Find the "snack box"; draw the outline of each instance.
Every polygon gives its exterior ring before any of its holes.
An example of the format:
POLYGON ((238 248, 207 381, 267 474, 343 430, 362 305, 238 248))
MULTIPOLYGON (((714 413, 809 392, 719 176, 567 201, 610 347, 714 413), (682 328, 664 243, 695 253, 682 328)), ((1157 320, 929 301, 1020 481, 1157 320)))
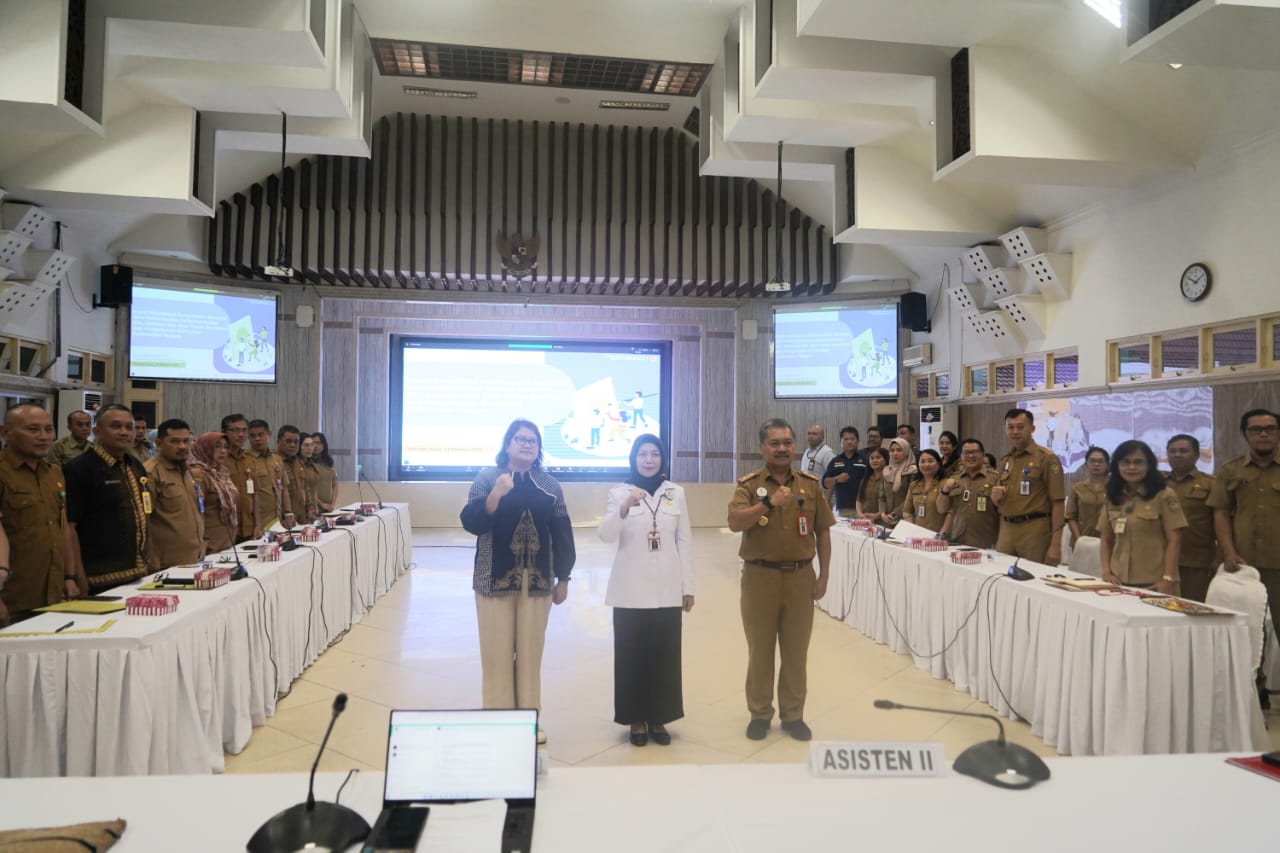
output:
POLYGON ((126 610, 129 615, 167 615, 176 612, 178 606, 179 598, 176 594, 169 593, 161 594, 149 593, 135 595, 126 599, 126 610))

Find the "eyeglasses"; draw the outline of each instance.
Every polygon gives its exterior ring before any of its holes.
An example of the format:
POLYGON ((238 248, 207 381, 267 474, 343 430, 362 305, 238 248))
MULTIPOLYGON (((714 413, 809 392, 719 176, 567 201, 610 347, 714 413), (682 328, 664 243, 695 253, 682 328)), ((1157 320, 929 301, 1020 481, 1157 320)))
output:
POLYGON ((1245 431, 1248 435, 1265 435, 1274 434, 1280 431, 1280 426, 1272 425, 1256 426, 1248 426, 1245 431))
POLYGON ((534 437, 516 436, 511 440, 522 447, 536 447, 538 444, 538 439, 534 437))
POLYGON ((977 456, 982 455, 983 451, 971 449, 966 449, 961 452, 961 456, 977 456))

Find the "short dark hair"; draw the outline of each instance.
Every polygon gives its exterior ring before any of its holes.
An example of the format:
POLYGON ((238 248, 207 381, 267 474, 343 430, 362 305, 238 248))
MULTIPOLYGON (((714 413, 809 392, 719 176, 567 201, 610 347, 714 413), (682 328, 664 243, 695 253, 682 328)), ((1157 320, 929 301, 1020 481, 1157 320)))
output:
POLYGON ((985 452, 986 460, 989 464, 990 468, 994 469, 998 468, 998 461, 994 455, 989 452, 985 452))
POLYGON ((872 432, 876 432, 877 434, 881 434, 881 430, 879 426, 875 425, 870 425, 866 431, 868 434, 872 432))
POLYGON ((1121 443, 1115 450, 1110 465, 1110 474, 1105 490, 1109 502, 1114 505, 1121 505, 1124 501, 1125 482, 1119 474, 1119 466, 1122 459, 1136 452, 1140 452, 1147 460, 1147 471, 1141 486, 1145 498, 1152 498, 1165 488, 1165 477, 1158 469, 1156 456, 1148 444, 1140 440, 1132 439, 1121 443))
POLYGON ((133 412, 127 407, 121 404, 114 403, 103 407, 98 411, 97 416, 99 420, 105 414, 114 411, 118 411, 128 415, 132 421, 134 418, 133 412))
POLYGON ((1267 409, 1261 408, 1256 408, 1246 412, 1241 416, 1240 423, 1240 433, 1245 433, 1249 420, 1254 417, 1269 417, 1276 421, 1277 425, 1280 425, 1280 415, 1267 409))
POLYGON ((1086 462, 1093 453, 1098 452, 1102 454, 1105 461, 1109 464, 1111 460, 1111 455, 1103 448, 1096 446, 1090 446, 1086 451, 1085 458, 1086 462))
POLYGON ((1025 416, 1032 425, 1034 425, 1034 416, 1032 412, 1026 409, 1020 408, 1012 408, 1007 411, 1004 416, 1005 421, 1023 416, 1025 416))
POLYGON ((1172 436, 1166 443, 1166 451, 1175 441, 1186 441, 1190 443, 1194 452, 1199 453, 1200 449, 1200 444, 1197 438, 1189 434, 1183 433, 1172 436))
POLYGON ((92 416, 87 411, 80 409, 68 413, 66 420, 67 424, 69 427, 73 418, 78 415, 84 415, 92 420, 92 416))
POLYGON ((842 439, 845 434, 852 434, 855 438, 860 439, 859 431, 854 426, 846 426, 840 429, 839 435, 842 439))
POLYGON ((268 422, 263 419, 253 419, 248 422, 248 430, 263 429, 269 432, 271 429, 268 422))
POLYGON ((501 447, 495 458, 496 465, 502 469, 507 469, 509 462, 509 457, 507 449, 520 428, 530 429, 538 439, 538 454, 532 466, 533 469, 541 469, 543 460, 542 435, 537 425, 526 419, 517 419, 512 421, 505 433, 501 447))
POLYGON ((160 423, 157 428, 157 432, 156 436, 157 440, 164 438, 168 432, 184 430, 190 431, 190 425, 184 420, 176 418, 170 418, 160 423))
POLYGON ((234 413, 223 416, 220 423, 220 431, 227 432, 231 424, 240 421, 248 421, 247 417, 241 413, 234 413))
POLYGON ((979 451, 985 454, 985 447, 982 441, 976 438, 966 438, 958 445, 961 450, 965 447, 964 446, 972 444, 977 445, 979 451))
POLYGON ((280 440, 288 434, 299 434, 301 439, 301 432, 297 427, 289 424, 286 424, 279 428, 276 436, 278 442, 280 440))
POLYGON ((763 444, 766 440, 767 434, 770 429, 785 429, 789 431, 794 441, 795 433, 794 429, 789 422, 781 418, 773 418, 764 422, 759 429, 759 443, 763 444))
POLYGON ((895 428, 895 432, 902 429, 906 429, 910 432, 914 434, 916 431, 915 427, 910 423, 900 423, 895 428))
POLYGON ((868 459, 872 456, 876 455, 880 456, 886 465, 889 464, 890 460, 889 454, 887 449, 882 446, 870 450, 868 454, 868 459))
POLYGON ((940 477, 943 473, 943 464, 941 456, 937 451, 930 448, 926 448, 921 450, 917 458, 916 472, 911 480, 918 482, 924 480, 924 474, 919 468, 918 463, 919 459, 930 455, 938 464, 938 471, 934 474, 935 478, 940 477))

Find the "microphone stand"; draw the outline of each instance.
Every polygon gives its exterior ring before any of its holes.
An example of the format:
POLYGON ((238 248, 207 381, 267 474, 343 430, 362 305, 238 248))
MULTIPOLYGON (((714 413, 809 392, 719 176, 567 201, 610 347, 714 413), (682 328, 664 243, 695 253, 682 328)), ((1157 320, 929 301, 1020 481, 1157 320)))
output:
POLYGON ((223 526, 229 537, 231 544, 231 548, 237 566, 230 576, 230 581, 238 581, 250 577, 247 569, 241 560, 239 549, 235 534, 230 530, 230 526, 224 513, 220 502, 218 512, 218 516, 223 526))
POLYGON ((381 497, 373 483, 363 473, 362 468, 358 468, 357 471, 358 478, 363 480, 370 485, 371 490, 373 491, 377 500, 379 510, 384 508, 384 507, 381 497))
POLYGON ((366 838, 370 831, 370 826, 364 818, 352 809, 337 803, 317 802, 314 795, 314 781, 320 760, 337 718, 346 707, 347 695, 342 692, 335 697, 331 719, 310 772, 307 800, 283 810, 262 824, 247 843, 247 853, 283 853, 317 847, 333 851, 343 851, 353 844, 366 838))
POLYGON ((1040 757, 1021 745, 1006 741, 1003 723, 997 716, 983 713, 949 710, 902 704, 884 699, 878 699, 873 702, 875 708, 886 710, 910 710, 989 719, 997 724, 999 732, 998 739, 975 744, 961 753, 952 765, 956 772, 973 777, 997 787, 1012 789, 1026 789, 1050 778, 1050 770, 1040 757))

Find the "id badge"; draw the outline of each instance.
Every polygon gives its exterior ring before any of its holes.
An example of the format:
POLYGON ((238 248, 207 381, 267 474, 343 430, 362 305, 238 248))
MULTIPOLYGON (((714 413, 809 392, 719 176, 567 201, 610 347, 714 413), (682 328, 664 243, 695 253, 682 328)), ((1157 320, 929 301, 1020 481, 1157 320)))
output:
POLYGON ((194 486, 198 507, 201 514, 205 513, 205 503, 202 489, 198 483, 194 486))
POLYGON ((655 530, 651 530, 648 534, 648 550, 651 552, 656 552, 660 550, 661 546, 661 538, 659 532, 655 530))
POLYGON ((1031 493, 1031 481, 1024 479, 1020 481, 1019 488, 1019 494, 1022 496, 1029 496, 1031 493))
POLYGON ((1121 517, 1116 519, 1112 523, 1113 533, 1116 535, 1124 535, 1127 525, 1127 517, 1121 517))
POLYGON ((246 494, 251 496, 255 494, 254 487, 254 482, 251 477, 246 479, 245 484, 245 490, 246 494))
POLYGON ((981 496, 977 499, 976 508, 978 512, 983 512, 987 511, 987 501, 986 497, 981 496))
POLYGON ((962 492, 962 501, 968 503, 971 497, 971 490, 967 488, 962 492))
POLYGON ((916 513, 917 517, 922 519, 925 518, 926 512, 926 507, 924 503, 922 503, 917 507, 917 511, 916 513))
POLYGON ((809 525, 807 516, 802 514, 797 517, 797 525, 798 535, 803 536, 809 535, 809 525))
POLYGON ((152 512, 152 503, 150 491, 142 491, 141 494, 144 514, 150 515, 152 512))

